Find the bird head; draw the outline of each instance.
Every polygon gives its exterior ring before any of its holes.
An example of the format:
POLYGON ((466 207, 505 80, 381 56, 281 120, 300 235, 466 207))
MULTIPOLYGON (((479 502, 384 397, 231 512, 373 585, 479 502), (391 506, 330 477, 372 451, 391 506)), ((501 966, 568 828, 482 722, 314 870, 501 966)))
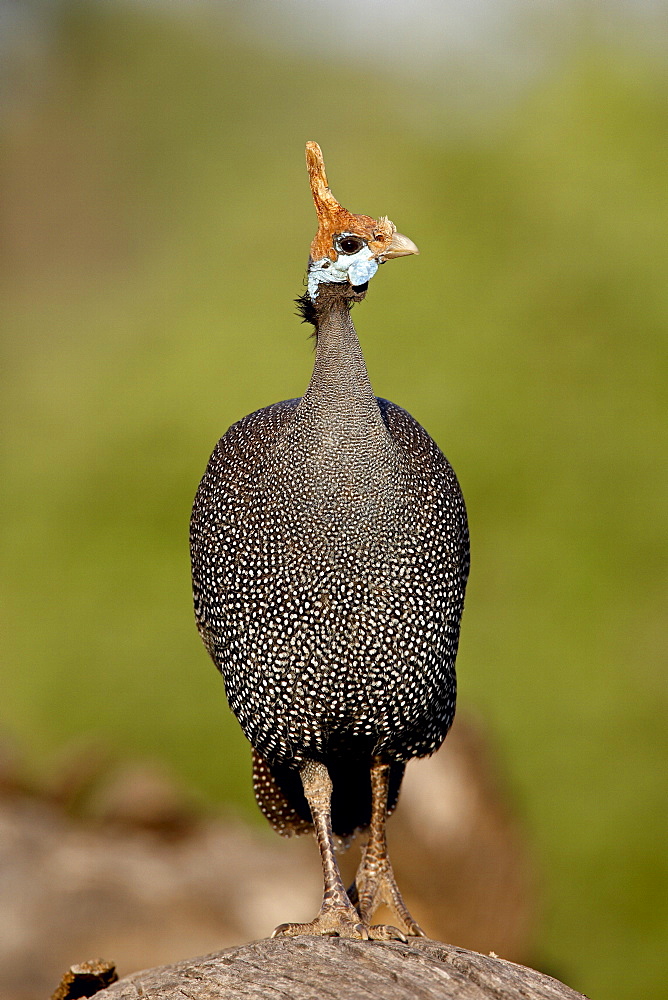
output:
POLYGON ((355 290, 364 290, 381 263, 393 258, 419 253, 418 249, 411 240, 397 232, 395 225, 385 216, 376 220, 364 215, 354 215, 340 205, 329 188, 322 153, 317 142, 309 141, 306 145, 306 159, 312 193, 318 220, 318 230, 311 245, 308 273, 308 295, 314 303, 323 285, 347 283, 355 290))

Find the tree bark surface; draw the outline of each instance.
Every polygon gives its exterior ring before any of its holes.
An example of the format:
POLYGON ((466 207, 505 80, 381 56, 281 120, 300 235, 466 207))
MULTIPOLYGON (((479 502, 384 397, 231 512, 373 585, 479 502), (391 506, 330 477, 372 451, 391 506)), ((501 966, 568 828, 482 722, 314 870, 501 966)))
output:
POLYGON ((582 995, 550 977, 523 966, 428 939, 412 939, 410 943, 365 941, 304 936, 295 938, 265 939, 196 959, 139 972, 116 982, 97 996, 109 1000, 251 1000, 424 1000, 582 1000, 582 995))

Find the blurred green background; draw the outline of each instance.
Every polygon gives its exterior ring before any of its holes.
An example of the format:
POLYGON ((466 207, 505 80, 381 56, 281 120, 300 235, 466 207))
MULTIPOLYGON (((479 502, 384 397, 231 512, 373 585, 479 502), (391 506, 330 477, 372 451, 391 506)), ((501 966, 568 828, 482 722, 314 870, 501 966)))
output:
POLYGON ((543 899, 535 960, 593 998, 659 997, 668 971, 668 686, 666 666, 666 384, 668 185, 668 67, 665 7, 565 4, 558 10, 501 3, 484 31, 474 22, 448 43, 448 8, 417 3, 416 15, 442 17, 420 40, 400 20, 397 3, 354 5, 235 3, 179 5, 90 1, 3 6, 1 137, 2 253, 2 727, 23 749, 37 773, 50 771, 73 743, 102 739, 120 756, 161 758, 206 797, 232 802, 252 816, 248 750, 225 705, 223 686, 197 638, 191 615, 187 528, 191 500, 214 442, 230 423, 263 404, 302 394, 313 353, 293 310, 315 224, 303 160, 304 141, 320 141, 337 198, 353 211, 390 216, 420 247, 422 256, 383 268, 355 316, 375 390, 409 409, 438 440, 458 471, 470 512, 473 564, 459 660, 460 706, 485 718, 532 839, 543 899))

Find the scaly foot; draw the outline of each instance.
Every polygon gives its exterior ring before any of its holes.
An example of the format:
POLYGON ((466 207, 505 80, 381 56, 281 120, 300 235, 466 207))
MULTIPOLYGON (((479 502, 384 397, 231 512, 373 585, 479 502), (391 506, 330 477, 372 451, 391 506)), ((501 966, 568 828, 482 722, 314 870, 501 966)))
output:
POLYGON ((412 916, 406 906, 396 883, 395 877, 387 854, 383 857, 379 857, 367 847, 356 876, 355 882, 348 891, 349 900, 355 905, 361 919, 369 928, 369 936, 379 940, 387 940, 392 938, 405 939, 402 931, 390 925, 369 926, 374 913, 379 906, 383 903, 391 907, 399 918, 405 934, 412 936, 424 936, 424 933, 412 916), (373 930, 379 933, 372 934, 373 930))
POLYGON ((367 940, 370 936, 369 930, 359 918, 358 912, 352 907, 338 906, 324 907, 313 921, 306 923, 285 923, 278 926, 272 933, 272 937, 283 936, 315 935, 324 936, 335 936, 345 938, 367 940))
POLYGON ((404 933, 398 928, 392 925, 378 924, 374 924, 367 927, 370 940, 381 941, 399 940, 406 943, 407 939, 404 933))

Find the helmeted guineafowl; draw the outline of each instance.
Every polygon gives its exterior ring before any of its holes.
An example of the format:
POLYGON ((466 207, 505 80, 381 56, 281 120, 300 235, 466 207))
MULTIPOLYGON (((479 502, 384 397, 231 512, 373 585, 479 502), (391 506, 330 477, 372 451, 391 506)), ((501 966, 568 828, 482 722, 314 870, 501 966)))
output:
POLYGON ((229 429, 216 446, 196 496, 191 521, 192 572, 198 631, 224 678, 228 700, 253 748, 254 789, 259 806, 279 834, 315 830, 323 863, 324 897, 320 914, 309 924, 283 924, 274 933, 314 933, 378 939, 401 936, 398 928, 371 925, 374 910, 382 900, 393 905, 405 933, 421 934, 398 892, 386 848, 385 820, 396 803, 406 761, 434 752, 446 736, 456 710, 455 662, 469 561, 466 509, 454 472, 434 441, 405 410, 374 396, 349 310, 366 295, 368 282, 385 260, 419 252, 388 220, 351 214, 336 201, 328 186, 320 147, 311 141, 306 148, 308 171, 319 224, 310 252, 306 292, 299 301, 303 318, 315 326, 316 348, 313 374, 303 398, 276 403, 245 417, 229 429), (346 893, 334 854, 333 835, 344 839, 364 827, 370 832, 354 886, 346 893))

